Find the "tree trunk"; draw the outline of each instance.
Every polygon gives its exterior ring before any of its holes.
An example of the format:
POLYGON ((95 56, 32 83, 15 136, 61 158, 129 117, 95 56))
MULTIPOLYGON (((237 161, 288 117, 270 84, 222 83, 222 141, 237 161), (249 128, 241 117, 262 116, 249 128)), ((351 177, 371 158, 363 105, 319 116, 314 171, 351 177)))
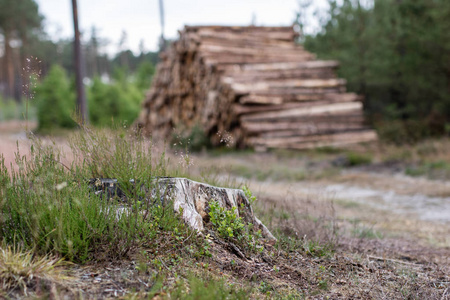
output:
POLYGON ((6 83, 5 96, 8 98, 13 96, 14 88, 14 69, 12 55, 12 50, 10 46, 10 43, 11 33, 5 30, 4 35, 5 52, 4 57, 4 77, 6 81, 6 83))
POLYGON ((72 0, 73 15, 74 29, 74 53, 75 67, 76 79, 77 101, 77 112, 79 115, 81 121, 84 125, 87 121, 87 109, 85 92, 83 82, 83 73, 82 58, 80 38, 80 34, 78 24, 78 19, 77 0, 72 0))

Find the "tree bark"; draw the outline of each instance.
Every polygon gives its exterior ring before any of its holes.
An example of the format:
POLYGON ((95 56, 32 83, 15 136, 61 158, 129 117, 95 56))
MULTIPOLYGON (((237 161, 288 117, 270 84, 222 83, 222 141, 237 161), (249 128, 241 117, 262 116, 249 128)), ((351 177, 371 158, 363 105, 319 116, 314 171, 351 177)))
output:
POLYGON ((82 57, 79 28, 78 23, 78 17, 77 0, 72 0, 73 15, 74 29, 74 58, 76 78, 77 102, 77 112, 79 116, 81 123, 84 124, 87 122, 87 112, 86 97, 83 82, 84 73, 83 75, 82 57))
POLYGON ((11 33, 5 30, 4 35, 4 42, 5 46, 4 63, 5 61, 4 68, 4 76, 7 84, 6 85, 5 96, 8 98, 13 96, 14 86, 14 69, 12 55, 12 50, 10 46, 11 33))

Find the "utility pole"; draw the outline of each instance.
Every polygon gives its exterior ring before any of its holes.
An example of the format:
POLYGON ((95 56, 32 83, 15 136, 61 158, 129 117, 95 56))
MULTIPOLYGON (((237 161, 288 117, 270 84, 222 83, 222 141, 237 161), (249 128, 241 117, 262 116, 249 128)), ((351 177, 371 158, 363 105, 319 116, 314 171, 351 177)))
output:
POLYGON ((160 51, 161 52, 165 51, 166 45, 166 41, 164 37, 164 11, 163 0, 159 0, 160 19, 161 27, 161 34, 159 43, 160 51))
POLYGON ((78 24, 78 19, 77 0, 72 0, 73 15, 74 29, 74 57, 75 67, 76 81, 77 103, 77 112, 80 118, 83 125, 87 122, 87 110, 85 90, 84 88, 83 81, 84 74, 83 73, 82 58, 79 27, 78 24))

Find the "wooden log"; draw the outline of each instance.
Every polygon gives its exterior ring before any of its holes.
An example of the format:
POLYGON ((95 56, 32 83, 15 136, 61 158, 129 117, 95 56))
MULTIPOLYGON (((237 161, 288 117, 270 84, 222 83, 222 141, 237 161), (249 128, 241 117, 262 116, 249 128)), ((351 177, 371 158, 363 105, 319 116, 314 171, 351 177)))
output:
POLYGON ((286 110, 290 110, 298 108, 308 108, 318 106, 325 106, 330 104, 350 102, 355 102, 356 98, 346 97, 348 98, 335 99, 316 101, 311 102, 289 103, 283 103, 272 105, 249 105, 233 104, 232 109, 233 107, 233 112, 237 115, 249 114, 263 112, 277 111, 286 110))
POLYGON ((218 32, 239 32, 237 33, 253 31, 268 32, 272 32, 276 31, 281 32, 291 32, 293 31, 292 27, 280 26, 273 26, 269 27, 265 26, 233 26, 211 25, 203 25, 197 26, 187 25, 183 28, 188 32, 196 32, 206 30, 218 32))
POLYGON ((224 40, 242 40, 255 41, 259 41, 263 40, 276 42, 277 41, 285 41, 292 42, 296 36, 293 31, 289 32, 259 32, 255 31, 248 34, 243 34, 239 32, 232 32, 218 31, 206 29, 201 30, 197 31, 197 35, 201 38, 210 37, 220 38, 224 40))
POLYGON ((285 148, 298 149, 316 147, 324 145, 341 145, 358 142, 367 142, 376 140, 377 136, 375 131, 371 130, 363 130, 365 131, 345 132, 334 134, 315 135, 275 138, 270 139, 257 137, 248 139, 247 143, 254 146, 263 146, 269 148, 285 148))
POLYGON ((304 70, 300 69, 289 70, 271 71, 261 71, 239 72, 228 72, 223 76, 232 77, 236 82, 243 83, 252 82, 261 80, 264 81, 286 79, 329 79, 336 78, 336 74, 330 69, 308 69, 304 70))
POLYGON ((265 133, 259 132, 255 135, 260 138, 264 138, 268 139, 273 138, 293 137, 300 136, 307 136, 329 134, 336 134, 336 133, 353 131, 371 129, 361 123, 349 124, 341 123, 343 124, 335 123, 320 123, 322 124, 307 123, 300 126, 294 129, 286 130, 275 130, 264 132, 265 133))
POLYGON ((271 112, 256 113, 242 116, 241 119, 243 121, 258 120, 267 120, 285 118, 292 117, 296 117, 316 115, 322 115, 338 113, 346 112, 350 113, 360 111, 362 110, 362 103, 358 102, 349 102, 347 103, 336 103, 324 105, 308 107, 304 107, 293 109, 271 112))
POLYGON ((243 71, 252 70, 264 71, 269 70, 284 70, 301 69, 320 68, 324 68, 328 67, 331 68, 335 68, 339 66, 339 63, 336 61, 325 61, 318 60, 314 61, 310 61, 297 63, 267 63, 257 64, 245 65, 240 67, 243 71))
POLYGON ((241 126, 247 133, 251 135, 275 131, 286 131, 300 129, 302 130, 312 128, 327 129, 330 127, 335 127, 342 128, 347 126, 349 127, 364 126, 364 119, 362 115, 358 116, 352 116, 348 118, 330 120, 326 119, 311 119, 307 120, 303 119, 286 122, 284 119, 279 122, 242 122, 241 126))
POLYGON ((346 81, 343 79, 307 79, 301 80, 291 79, 268 81, 260 81, 253 83, 236 83, 232 77, 222 77, 223 83, 230 84, 232 89, 239 93, 245 93, 266 91, 270 89, 277 89, 281 88, 285 89, 294 88, 333 88, 338 87, 345 86, 346 81))
POLYGON ((216 55, 208 53, 202 54, 202 55, 206 64, 212 65, 219 64, 250 64, 266 62, 302 62, 311 60, 315 59, 315 55, 309 54, 299 55, 288 57, 279 54, 255 55, 220 55, 216 55))
POLYGON ((291 102, 317 101, 321 100, 349 102, 354 101, 361 100, 361 97, 353 93, 336 93, 332 94, 318 94, 296 95, 270 96, 250 94, 239 98, 239 103, 244 104, 260 104, 273 105, 291 102))

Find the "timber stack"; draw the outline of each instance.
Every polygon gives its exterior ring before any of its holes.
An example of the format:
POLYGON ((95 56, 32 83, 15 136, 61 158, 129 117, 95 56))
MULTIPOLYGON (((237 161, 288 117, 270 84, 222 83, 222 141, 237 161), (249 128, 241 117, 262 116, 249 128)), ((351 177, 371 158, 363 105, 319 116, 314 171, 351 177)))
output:
POLYGON ((213 145, 219 145, 225 138, 235 147, 252 147, 258 149, 276 148, 299 149, 328 146, 339 146, 376 140, 376 133, 365 125, 361 98, 353 93, 346 93, 346 81, 336 77, 338 62, 317 60, 314 55, 295 43, 296 33, 292 27, 260 27, 186 26, 180 34, 179 40, 175 42, 163 53, 137 125, 155 138, 170 139, 174 129, 190 130, 194 125, 201 126, 213 145))

